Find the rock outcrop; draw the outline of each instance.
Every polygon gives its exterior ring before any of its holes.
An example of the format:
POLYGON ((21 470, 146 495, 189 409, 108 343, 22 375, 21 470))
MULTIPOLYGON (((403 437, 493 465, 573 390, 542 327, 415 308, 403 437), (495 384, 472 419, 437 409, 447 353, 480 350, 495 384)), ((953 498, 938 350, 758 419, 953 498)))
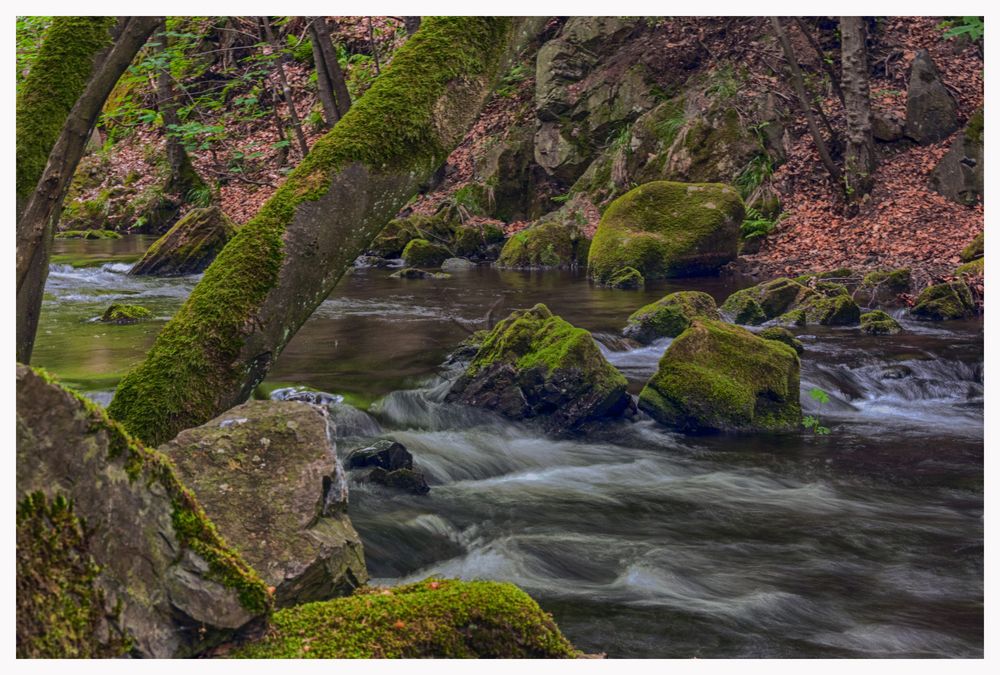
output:
POLYGON ((206 269, 226 244, 236 234, 236 227, 217 206, 194 209, 182 218, 151 246, 140 260, 129 271, 130 275, 176 276, 200 273, 206 269))
POLYGON ((176 464, 179 476, 189 485, 227 541, 239 551, 269 585, 274 587, 275 602, 280 606, 323 600, 349 593, 368 580, 361 542, 346 513, 347 489, 324 408, 298 401, 251 401, 234 408, 203 425, 183 432, 159 449, 176 464))
POLYGON ((549 311, 545 305, 539 304, 529 310, 516 311, 497 325, 486 337, 466 371, 454 384, 446 400, 493 410, 511 419, 539 419, 549 431, 565 431, 578 427, 587 421, 622 414, 632 402, 626 391, 627 382, 624 376, 608 363, 588 331, 575 327, 549 311))
POLYGON ((18 627, 18 655, 38 657, 114 656, 124 653, 145 657, 164 658, 196 655, 237 634, 265 615, 272 604, 266 585, 217 531, 193 493, 185 487, 167 457, 134 441, 98 407, 25 366, 17 366, 17 377, 18 627))
POLYGON ((958 128, 957 107, 954 99, 942 81, 939 73, 927 50, 919 50, 912 62, 907 94, 905 132, 908 137, 923 145, 934 143, 947 137, 958 128))
POLYGON ((671 343, 661 359, 658 370, 639 394, 639 407, 660 423, 685 432, 724 431, 777 431, 797 428, 802 420, 799 399, 799 360, 793 348, 778 341, 762 339, 744 328, 716 321, 698 319, 671 343))

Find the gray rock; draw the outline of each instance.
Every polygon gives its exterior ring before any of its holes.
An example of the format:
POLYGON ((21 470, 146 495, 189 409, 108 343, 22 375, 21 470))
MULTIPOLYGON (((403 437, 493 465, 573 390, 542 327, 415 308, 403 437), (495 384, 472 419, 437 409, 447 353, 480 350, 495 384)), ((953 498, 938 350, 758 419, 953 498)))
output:
MULTIPOLYGON (((96 609, 105 617, 94 635, 75 636, 96 644, 105 642, 115 635, 127 635, 132 641, 132 654, 143 657, 164 658, 195 655, 229 639, 265 613, 270 602, 265 584, 215 533, 194 497, 184 488, 163 456, 131 439, 96 406, 45 379, 27 366, 17 365, 17 500, 22 505, 29 495, 43 494, 49 502, 63 496, 71 501, 75 516, 84 521, 89 535, 82 555, 100 567, 92 583, 104 605, 96 609)), ((44 601, 46 595, 60 592, 55 574, 38 588, 32 578, 18 579, 18 642, 31 640, 31 628, 20 625, 23 603, 44 601)), ((39 623, 57 630, 62 617, 55 611, 39 623)), ((19 559, 27 554, 27 541, 19 541, 19 559)), ((57 605, 65 609, 65 596, 57 605)), ((75 652, 50 656, 72 656, 75 652)))
POLYGON ((980 109, 970 119, 964 131, 955 138, 950 149, 932 173, 930 181, 931 188, 946 197, 961 204, 972 205, 983 200, 984 194, 984 122, 982 109, 980 109))
POLYGON ((470 261, 464 258, 447 258, 441 265, 441 269, 446 272, 466 271, 475 267, 475 265, 470 261))
POLYGON ((907 94, 906 123, 906 135, 922 145, 930 144, 947 137, 958 128, 957 107, 954 99, 941 80, 937 69, 926 50, 919 50, 912 64, 907 94))
POLYGON ((129 271, 130 275, 174 276, 200 273, 206 269, 226 244, 236 234, 236 227, 217 206, 193 209, 151 246, 140 260, 129 271))
POLYGON ((325 408, 299 401, 251 401, 233 409, 199 427, 185 431, 159 449, 174 461, 181 477, 191 487, 226 540, 243 554, 269 585, 275 586, 275 602, 281 607, 348 594, 368 579, 360 539, 346 514, 347 490, 343 469, 339 466, 325 408))
POLYGON ((413 456, 401 443, 384 439, 376 442, 366 447, 356 449, 349 454, 345 462, 346 467, 350 470, 371 467, 378 467, 391 472, 401 468, 413 469, 413 456))

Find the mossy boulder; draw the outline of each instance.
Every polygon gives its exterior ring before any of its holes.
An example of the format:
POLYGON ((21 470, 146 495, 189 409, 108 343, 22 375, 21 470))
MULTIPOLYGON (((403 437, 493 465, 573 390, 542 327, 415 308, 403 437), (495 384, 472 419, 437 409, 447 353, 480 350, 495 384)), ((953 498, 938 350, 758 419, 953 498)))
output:
POLYGON ((865 333, 872 335, 891 335, 898 334, 902 329, 899 323, 888 314, 880 310, 876 310, 862 314, 860 318, 861 330, 865 333))
POLYGON ((574 268, 586 265, 590 242, 583 232, 580 225, 570 220, 559 217, 550 217, 512 235, 505 244, 499 256, 498 266, 517 269, 548 268, 574 268))
POLYGON ((786 328, 779 326, 770 326, 757 333, 758 336, 767 340, 775 340, 783 343, 793 348, 798 355, 804 353, 804 346, 802 342, 795 337, 793 333, 786 328))
POLYGON ((78 239, 97 240, 120 239, 122 234, 114 231, 102 229, 95 229, 93 230, 68 230, 56 233, 55 236, 56 239, 78 239))
POLYGON ((724 431, 775 431, 796 429, 802 420, 799 399, 799 360, 793 348, 778 341, 760 338, 744 328, 717 321, 698 319, 671 343, 659 363, 659 368, 640 393, 639 407, 660 423, 685 432, 724 431))
POLYGON ((151 246, 140 260, 129 271, 129 275, 176 276, 200 273, 208 267, 222 249, 236 233, 237 228, 217 206, 194 209, 182 218, 151 246))
POLYGON ((664 337, 676 337, 689 327, 693 319, 700 318, 717 320, 721 318, 714 299, 706 293, 698 291, 680 291, 668 295, 633 312, 629 317, 623 332, 624 336, 645 344, 664 337))
POLYGON ((55 658, 123 655, 162 658, 196 655, 235 636, 271 611, 271 599, 266 585, 219 533, 192 492, 181 483, 171 462, 162 454, 141 445, 93 403, 55 383, 46 373, 18 364, 16 392, 17 581, 17 655, 55 658))
POLYGON ((898 297, 902 294, 909 292, 911 283, 911 272, 909 268, 900 268, 893 270, 879 270, 868 273, 863 278, 858 290, 858 297, 860 301, 870 306, 877 305, 889 306, 899 304, 898 297))
POLYGON ((411 280, 416 279, 444 279, 451 278, 451 274, 444 272, 433 272, 411 267, 407 267, 390 274, 390 278, 411 280))
POLYGON ((328 418, 325 408, 299 401, 249 401, 200 426, 183 432, 159 448, 176 466, 180 478, 190 487, 227 542, 236 548, 274 591, 275 604, 285 606, 346 595, 368 580, 361 541, 347 514, 347 485, 343 470, 337 463, 335 445, 328 432, 328 418))
POLYGON ((960 259, 964 262, 971 262, 983 257, 985 249, 984 244, 984 233, 980 232, 973 240, 973 241, 962 250, 960 254, 960 259))
POLYGON ((721 306, 722 313, 730 320, 738 324, 757 325, 780 316, 810 297, 818 293, 796 280, 782 277, 738 291, 730 295, 721 306))
POLYGON ((439 244, 450 243, 455 239, 456 224, 443 213, 431 215, 415 214, 389 221, 369 246, 368 251, 371 255, 384 258, 400 258, 409 241, 417 239, 432 241, 439 244))
POLYGON ((552 314, 545 305, 539 304, 530 309, 516 311, 498 324, 485 339, 465 372, 456 382, 447 396, 447 400, 492 410, 512 419, 539 419, 549 431, 565 431, 578 427, 587 421, 622 414, 630 404, 625 377, 607 362, 590 333, 552 314))
POLYGON ((631 267, 626 267, 617 271, 607 280, 606 285, 611 288, 626 290, 635 290, 643 287, 645 283, 643 275, 637 270, 631 267))
POLYGON ((415 584, 384 588, 370 587, 348 598, 308 604, 281 610, 273 614, 267 634, 258 641, 244 644, 230 654, 237 658, 331 658, 575 658, 582 655, 563 636, 551 618, 526 594, 510 583, 429 579, 415 584))
POLYGON ((505 241, 505 234, 498 226, 491 224, 473 225, 461 226, 456 229, 454 235, 454 242, 452 248, 456 256, 467 258, 473 261, 489 261, 496 260, 500 254, 501 249, 505 241))
POLYGON ((105 310, 100 319, 101 322, 122 325, 133 324, 148 320, 152 317, 151 311, 143 307, 137 305, 119 304, 112 304, 105 310))
POLYGON ((976 314, 976 304, 969 288, 964 282, 956 281, 933 285, 924 289, 917 298, 913 307, 910 312, 913 317, 919 320, 937 321, 970 318, 976 314))
MULTIPOLYGON (((827 295, 821 293, 813 294, 807 298, 796 308, 804 319, 805 324, 817 324, 827 326, 854 326, 860 322, 861 310, 855 301, 846 292, 827 295)), ((801 318, 791 323, 800 324, 801 318)))
POLYGON ((412 267, 439 267, 443 261, 453 256, 445 246, 432 243, 424 239, 413 239, 407 244, 402 253, 402 257, 406 265, 412 267))
POLYGON ((591 278, 602 284, 621 269, 631 267, 640 271, 647 280, 715 273, 722 265, 736 258, 739 238, 739 229, 744 213, 743 203, 735 189, 721 184, 690 184, 666 181, 657 181, 637 187, 613 201, 603 215, 590 248, 588 262, 591 278))
POLYGON ((975 277, 984 275, 984 258, 980 258, 978 259, 959 266, 955 269, 955 275, 960 276, 966 275, 975 277))

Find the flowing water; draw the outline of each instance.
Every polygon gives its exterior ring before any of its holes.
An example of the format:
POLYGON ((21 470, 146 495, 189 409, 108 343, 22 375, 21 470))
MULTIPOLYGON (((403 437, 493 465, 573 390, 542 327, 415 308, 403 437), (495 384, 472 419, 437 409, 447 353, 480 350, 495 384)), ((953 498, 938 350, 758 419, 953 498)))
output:
MULTIPOLYGON (((583 437, 557 439, 481 412, 442 402, 455 366, 442 366, 452 348, 491 313, 500 319, 512 309, 544 301, 555 313, 594 332, 609 359, 627 375, 635 392, 651 374, 669 339, 638 350, 616 336, 630 311, 673 290, 699 288, 721 300, 736 287, 718 279, 687 280, 631 292, 593 288, 578 274, 501 272, 483 267, 442 280, 401 281, 388 278, 391 269, 360 269, 347 276, 287 347, 269 376, 268 387, 305 386, 342 395, 347 403, 332 404, 341 455, 376 436, 394 438, 410 448, 433 488, 427 497, 403 495, 368 485, 352 484, 351 516, 364 541, 370 574, 381 584, 438 576, 511 580, 532 594, 580 649, 616 657, 978 657, 983 655, 983 323, 904 324, 905 333, 892 337, 865 337, 855 329, 810 329, 802 359, 803 408, 831 429, 830 434, 680 436, 647 420, 609 423, 583 437), (820 404, 808 395, 815 386, 830 393, 830 403, 820 404)), ((33 361, 101 401, 108 400, 116 380, 145 353, 159 329, 198 279, 134 279, 123 274, 146 242, 58 242, 33 361), (152 308, 158 320, 134 326, 107 326, 91 321, 111 302, 125 300, 152 308)))

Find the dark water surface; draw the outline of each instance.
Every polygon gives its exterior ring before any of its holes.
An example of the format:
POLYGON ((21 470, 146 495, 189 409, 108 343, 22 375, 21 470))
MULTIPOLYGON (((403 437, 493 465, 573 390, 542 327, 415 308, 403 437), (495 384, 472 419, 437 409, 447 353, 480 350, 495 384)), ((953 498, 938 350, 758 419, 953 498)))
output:
MULTIPOLYGON (((669 340, 634 350, 615 338, 630 311, 673 290, 700 289, 722 299, 736 287, 716 279, 687 280, 634 292, 597 289, 577 274, 503 272, 482 268, 444 280, 402 281, 387 278, 391 270, 354 270, 291 341, 270 375, 269 386, 304 385, 336 393, 370 412, 334 404, 341 454, 375 436, 392 437, 410 448, 433 487, 426 498, 394 494, 366 485, 352 486, 351 518, 365 541, 369 570, 378 582, 393 583, 435 575, 510 580, 532 593, 580 648, 614 657, 982 657, 983 650, 983 323, 906 323, 902 336, 870 338, 853 329, 810 329, 802 362, 803 407, 832 429, 830 434, 678 436, 650 421, 618 422, 573 439, 549 439, 536 429, 442 402, 450 373, 441 366, 447 353, 493 310, 497 317, 538 302, 595 334, 612 362, 628 375, 635 391, 652 373, 669 340), (814 386, 831 393, 832 402, 821 406, 807 395, 814 386)), ((145 353, 159 329, 198 279, 132 279, 123 274, 147 242, 58 242, 33 361, 105 401, 118 378, 145 353), (135 327, 89 323, 112 301, 136 302, 152 309, 158 320, 135 327), (76 268, 87 258, 100 265, 76 268)))

